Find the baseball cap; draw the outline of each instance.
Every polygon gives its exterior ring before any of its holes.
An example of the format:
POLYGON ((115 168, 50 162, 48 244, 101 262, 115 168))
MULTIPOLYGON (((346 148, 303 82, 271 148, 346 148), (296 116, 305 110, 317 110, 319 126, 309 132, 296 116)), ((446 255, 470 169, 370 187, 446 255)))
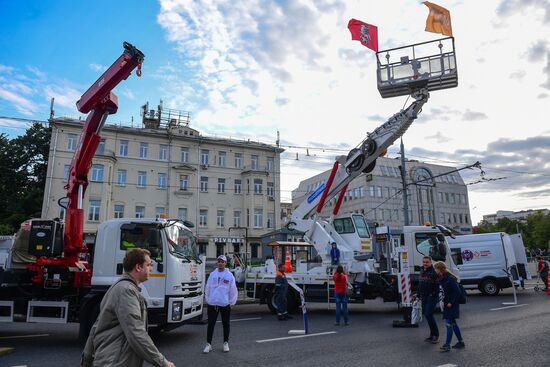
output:
POLYGON ((225 255, 221 255, 217 257, 217 260, 224 260, 222 261, 227 262, 227 259, 225 255))

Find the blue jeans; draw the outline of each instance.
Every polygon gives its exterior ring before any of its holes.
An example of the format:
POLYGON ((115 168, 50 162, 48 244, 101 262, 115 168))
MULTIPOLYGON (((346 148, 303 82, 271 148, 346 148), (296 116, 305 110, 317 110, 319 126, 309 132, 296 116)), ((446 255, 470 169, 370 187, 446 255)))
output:
POLYGON ((445 322, 447 330, 446 341, 445 345, 450 345, 450 344, 452 340, 453 333, 453 331, 456 336, 459 342, 463 341, 460 330, 457 324, 455 319, 444 319, 445 322))
POLYGON ((438 296, 424 296, 422 299, 422 311, 429 326, 430 330, 430 337, 439 337, 439 330, 436 322, 434 316, 435 308, 437 304, 438 300, 438 296))
POLYGON ((340 318, 342 310, 343 307, 344 321, 346 324, 348 321, 348 301, 346 293, 335 293, 336 307, 336 322, 340 324, 340 318))

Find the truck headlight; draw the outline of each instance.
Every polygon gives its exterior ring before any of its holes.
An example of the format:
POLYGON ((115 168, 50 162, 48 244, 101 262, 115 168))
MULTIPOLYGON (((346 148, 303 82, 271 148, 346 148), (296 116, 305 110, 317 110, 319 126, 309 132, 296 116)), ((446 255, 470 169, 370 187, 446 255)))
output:
POLYGON ((183 301, 176 301, 172 303, 172 321, 179 321, 182 319, 183 305, 183 301))

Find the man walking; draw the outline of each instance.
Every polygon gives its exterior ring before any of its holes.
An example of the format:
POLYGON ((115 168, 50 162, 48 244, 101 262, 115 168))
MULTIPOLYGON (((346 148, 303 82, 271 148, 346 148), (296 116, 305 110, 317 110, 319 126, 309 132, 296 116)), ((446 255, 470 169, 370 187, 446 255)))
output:
POLYGON ((275 280, 275 292, 274 296, 277 310, 278 320, 281 321, 285 321, 292 318, 287 311, 287 300, 288 288, 289 284, 284 271, 284 264, 278 264, 278 271, 275 280))
POLYGON ((435 307, 437 306, 439 290, 438 281, 438 276, 432 264, 432 260, 430 256, 424 256, 422 262, 423 267, 420 272, 419 279, 418 294, 422 302, 422 310, 430 329, 430 336, 424 340, 435 344, 438 342, 439 334, 439 330, 436 322, 434 318, 435 307))
POLYGON ((220 255, 217 259, 217 269, 210 274, 205 288, 205 299, 207 304, 208 316, 207 343, 202 353, 208 353, 213 350, 211 344, 214 330, 219 312, 221 314, 223 329, 223 352, 229 352, 230 314, 231 306, 236 304, 238 293, 234 276, 226 267, 227 263, 227 259, 225 255, 220 255))
POLYGON ((136 248, 127 252, 123 262, 124 276, 107 291, 101 303, 99 316, 92 328, 84 349, 81 365, 85 367, 96 366, 111 366, 115 367, 134 366, 142 366, 144 359, 154 366, 165 367, 176 367, 173 363, 168 361, 157 349, 147 332, 147 309, 144 297, 141 295, 139 285, 147 280, 151 271, 152 264, 149 251, 141 248, 136 248))

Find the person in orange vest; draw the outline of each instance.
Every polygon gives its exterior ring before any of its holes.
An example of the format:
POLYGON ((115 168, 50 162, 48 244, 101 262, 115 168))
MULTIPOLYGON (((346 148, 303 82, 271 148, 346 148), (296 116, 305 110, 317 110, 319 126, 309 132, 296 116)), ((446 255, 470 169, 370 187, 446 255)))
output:
POLYGON ((287 311, 287 301, 288 287, 289 285, 284 271, 285 269, 285 264, 278 264, 278 271, 275 280, 275 290, 274 294, 277 311, 278 319, 280 321, 285 321, 292 318, 287 311))

